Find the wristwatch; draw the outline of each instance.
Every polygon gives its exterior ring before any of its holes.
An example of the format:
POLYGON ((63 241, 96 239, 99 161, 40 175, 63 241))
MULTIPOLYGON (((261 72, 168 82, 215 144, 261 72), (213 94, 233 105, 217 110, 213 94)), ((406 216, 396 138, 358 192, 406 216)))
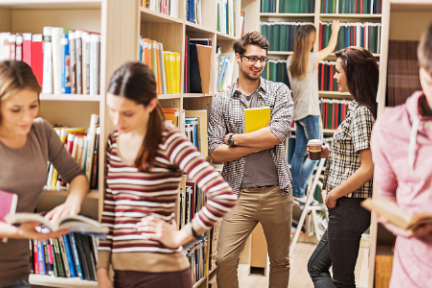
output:
POLYGON ((236 146, 232 137, 233 137, 234 133, 231 133, 228 139, 228 145, 231 147, 236 147, 236 146))

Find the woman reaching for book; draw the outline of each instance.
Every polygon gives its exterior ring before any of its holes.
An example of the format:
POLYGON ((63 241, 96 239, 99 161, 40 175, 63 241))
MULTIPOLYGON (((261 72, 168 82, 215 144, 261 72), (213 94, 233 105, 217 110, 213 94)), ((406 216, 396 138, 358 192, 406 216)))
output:
POLYGON ((317 52, 311 52, 317 37, 316 32, 316 28, 312 25, 304 25, 300 27, 296 35, 293 55, 288 57, 287 62, 289 80, 294 103, 294 114, 293 119, 296 125, 296 143, 291 166, 293 195, 297 202, 305 202, 306 198, 306 187, 309 179, 318 161, 309 159, 307 155, 306 147, 309 140, 321 138, 319 121, 320 115, 318 87, 318 62, 326 58, 335 49, 337 41, 337 35, 340 28, 340 22, 336 20, 332 22, 332 33, 327 47, 317 52))
MULTIPOLYGON (((47 162, 50 161, 59 172, 63 180, 69 183, 69 195, 64 203, 47 213, 46 218, 55 221, 62 216, 78 214, 83 200, 88 190, 88 182, 82 169, 66 150, 56 133, 47 122, 40 118, 36 118, 39 111, 39 95, 41 88, 31 68, 25 62, 15 61, 1 61, 0 67, 0 190, 17 194, 18 198, 16 212, 34 212, 38 197, 47 181, 47 162)), ((42 234, 35 231, 36 223, 29 223, 16 227, 0 221, 0 238, 9 238, 6 243, 0 241, 0 287, 16 288, 29 287, 29 243, 27 239, 45 240, 51 238, 56 238, 68 231, 59 231, 54 233, 42 234)))
POLYGON ((329 216, 328 227, 309 260, 308 271, 316 288, 339 287, 355 287, 354 269, 356 264, 361 236, 370 226, 370 213, 359 205, 364 199, 372 196, 372 181, 374 168, 370 148, 370 142, 372 129, 377 113, 376 97, 378 85, 378 68, 376 60, 370 52, 363 48, 351 46, 335 53, 337 58, 335 78, 337 81, 340 92, 350 92, 354 99, 349 105, 349 110, 345 120, 339 126, 333 136, 331 151, 327 146, 322 146, 321 158, 327 158, 323 189, 328 191, 325 203, 328 208, 329 216), (331 276, 329 270, 333 265, 333 279, 331 276))
POLYGON ((157 98, 154 74, 148 66, 138 62, 128 62, 119 68, 111 78, 108 89, 107 103, 112 120, 117 129, 109 136, 107 148, 107 176, 102 225, 110 229, 106 241, 100 241, 98 257, 98 287, 129 287, 133 288, 156 287, 175 287, 192 288, 192 281, 188 261, 183 251, 182 246, 207 230, 235 205, 237 198, 230 187, 185 137, 183 133, 171 125, 165 125, 162 111, 157 98), (178 231, 174 218, 174 214, 179 184, 184 172, 207 194, 208 201, 189 224, 178 231), (114 271, 114 283, 109 279, 108 272, 111 263, 114 271))

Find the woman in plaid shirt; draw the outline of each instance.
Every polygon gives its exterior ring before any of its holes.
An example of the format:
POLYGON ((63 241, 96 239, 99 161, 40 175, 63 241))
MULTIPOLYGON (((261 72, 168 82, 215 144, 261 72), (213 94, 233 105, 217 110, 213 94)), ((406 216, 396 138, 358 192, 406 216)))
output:
POLYGON ((355 279, 354 272, 362 233, 370 226, 370 213, 359 205, 364 199, 372 196, 373 163, 370 148, 371 131, 377 114, 377 104, 375 100, 378 86, 378 68, 376 60, 370 52, 363 48, 355 47, 349 47, 336 52, 337 60, 335 77, 340 92, 350 92, 354 99, 350 104, 348 113, 346 118, 334 133, 331 150, 327 147, 322 147, 322 158, 327 158, 327 162, 324 181, 324 187, 328 192, 325 202, 329 212, 329 226, 309 260, 308 270, 315 287, 355 287, 355 279), (330 275, 329 269, 333 264, 333 279, 330 275))

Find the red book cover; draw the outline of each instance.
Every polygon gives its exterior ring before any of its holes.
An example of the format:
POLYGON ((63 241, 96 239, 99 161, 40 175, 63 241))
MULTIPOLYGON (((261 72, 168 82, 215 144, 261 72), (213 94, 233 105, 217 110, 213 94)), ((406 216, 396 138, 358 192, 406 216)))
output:
POLYGON ((317 50, 322 50, 322 44, 323 38, 322 36, 323 26, 320 22, 319 27, 319 49, 317 50))
POLYGON ((32 34, 31 59, 31 67, 41 87, 43 84, 43 49, 42 34, 34 34, 33 36, 32 34))
POLYGON ((363 14, 363 0, 360 0, 360 14, 363 14))
POLYGON ((333 90, 334 88, 334 84, 333 86, 334 82, 333 80, 334 70, 334 65, 330 65, 330 72, 329 79, 330 77, 329 81, 330 85, 329 86, 329 91, 335 91, 333 90))
POLYGON ((18 198, 17 194, 4 191, 0 190, 0 221, 5 222, 4 217, 8 214, 14 214, 16 210, 18 198))
POLYGON ((23 61, 27 63, 27 64, 31 66, 31 48, 32 44, 31 37, 31 33, 23 33, 23 45, 22 43, 23 51, 23 61))
POLYGON ((38 258, 37 249, 37 240, 33 240, 33 258, 34 272, 35 274, 39 274, 38 258))
MULTIPOLYGON (((347 104, 344 104, 343 106, 343 110, 342 121, 345 120, 346 116, 346 110, 347 104)), ((344 101, 346 100, 344 99, 343 99, 344 101)))

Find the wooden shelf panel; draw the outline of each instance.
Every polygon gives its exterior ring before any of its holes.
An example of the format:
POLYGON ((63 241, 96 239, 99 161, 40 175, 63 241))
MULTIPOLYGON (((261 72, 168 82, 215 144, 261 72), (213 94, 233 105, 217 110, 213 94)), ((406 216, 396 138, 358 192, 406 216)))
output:
POLYGON ((40 94, 40 100, 43 101, 67 101, 88 102, 100 102, 101 96, 99 95, 90 95, 70 94, 40 94))
POLYGON ((342 93, 343 92, 333 91, 319 91, 319 96, 322 98, 332 98, 343 99, 345 98, 352 99, 352 95, 350 93, 346 92, 342 93))
POLYGON ((298 17, 311 18, 315 16, 315 13, 260 13, 260 16, 267 17, 298 17))
POLYGON ((207 27, 200 25, 187 21, 185 21, 186 29, 186 33, 190 32, 191 33, 207 33, 216 34, 216 31, 214 31, 207 27))
MULTIPOLYGON (((45 186, 43 189, 42 194, 48 195, 63 196, 65 197, 68 196, 69 192, 68 187, 55 187, 45 186)), ((86 194, 86 198, 95 199, 99 199, 99 190, 91 190, 86 194)))
POLYGON ((182 96, 182 94, 160 94, 156 97, 159 99, 174 99, 181 98, 182 96))
POLYGON ((29 282, 33 285, 38 285, 52 287, 66 288, 73 287, 79 287, 83 288, 90 287, 97 287, 97 281, 80 280, 78 277, 74 278, 52 277, 53 276, 43 275, 31 274, 29 278, 29 282))
POLYGON ((207 278, 207 276, 205 276, 202 278, 193 285, 193 288, 196 288, 200 286, 207 278))
POLYGON ((235 40, 239 39, 234 36, 228 35, 224 33, 220 32, 215 33, 217 34, 217 40, 224 40, 237 41, 235 40))
POLYGON ((0 2, 1 7, 4 8, 16 10, 43 10, 66 9, 78 9, 82 10, 89 9, 100 9, 102 0, 46 0, 39 2, 28 0, 12 0, 8 1, 4 1, 0 2))
POLYGON ((293 51, 268 51, 268 55, 292 55, 293 53, 293 51))
POLYGON ((183 98, 194 98, 211 97, 216 96, 216 95, 221 92, 215 92, 211 93, 187 93, 183 94, 183 98))
MULTIPOLYGON (((330 53, 328 57, 335 58, 336 58, 335 53, 330 53)), ((373 53, 372 54, 373 56, 379 58, 377 57, 381 57, 381 54, 373 53)))
POLYGON ((320 13, 319 16, 323 18, 382 18, 382 14, 364 14, 346 13, 342 14, 336 13, 320 13))
POLYGON ((158 12, 154 11, 144 7, 140 7, 141 17, 141 22, 162 23, 166 23, 170 24, 175 23, 183 24, 184 22, 183 20, 178 18, 174 17, 158 12))

